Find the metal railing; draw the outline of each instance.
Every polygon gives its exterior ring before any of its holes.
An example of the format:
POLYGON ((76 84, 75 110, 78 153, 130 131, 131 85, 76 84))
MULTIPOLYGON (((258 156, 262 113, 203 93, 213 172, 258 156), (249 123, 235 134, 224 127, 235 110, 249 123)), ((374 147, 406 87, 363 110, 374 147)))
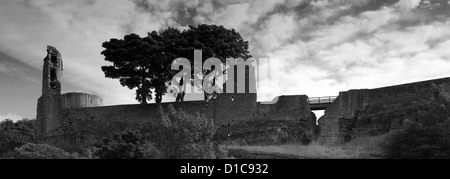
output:
POLYGON ((337 97, 338 96, 328 96, 326 97, 312 97, 308 99, 308 103, 311 104, 328 104, 333 102, 337 97))

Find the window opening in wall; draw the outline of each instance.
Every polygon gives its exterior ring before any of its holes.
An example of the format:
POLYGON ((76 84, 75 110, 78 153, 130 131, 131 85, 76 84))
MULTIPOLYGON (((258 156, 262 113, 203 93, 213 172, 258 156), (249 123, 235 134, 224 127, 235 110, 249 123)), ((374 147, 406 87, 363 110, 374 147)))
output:
POLYGON ((58 59, 57 61, 58 57, 56 56, 51 56, 51 62, 55 67, 57 64, 57 63, 58 59))
POLYGON ((51 85, 50 85, 52 90, 56 90, 56 84, 55 83, 51 83, 51 85))
POLYGON ((57 70, 52 69, 50 72, 50 80, 53 81, 51 82, 56 81, 56 76, 57 78, 56 71, 57 70))

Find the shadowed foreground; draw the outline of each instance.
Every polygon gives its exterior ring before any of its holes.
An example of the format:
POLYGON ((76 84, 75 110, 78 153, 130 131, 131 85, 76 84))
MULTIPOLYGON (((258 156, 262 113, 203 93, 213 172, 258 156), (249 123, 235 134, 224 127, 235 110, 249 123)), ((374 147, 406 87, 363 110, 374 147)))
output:
POLYGON ((329 145, 314 143, 307 145, 279 145, 257 146, 237 146, 239 145, 228 146, 229 156, 232 156, 238 159, 379 159, 383 158, 382 146, 386 137, 392 134, 386 134, 378 136, 360 138, 345 144, 339 144, 329 145))

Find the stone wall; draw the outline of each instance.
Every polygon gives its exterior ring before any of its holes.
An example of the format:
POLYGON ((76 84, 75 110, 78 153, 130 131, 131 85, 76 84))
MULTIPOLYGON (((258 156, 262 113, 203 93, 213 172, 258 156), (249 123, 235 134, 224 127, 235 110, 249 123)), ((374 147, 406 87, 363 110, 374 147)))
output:
POLYGON ((244 79, 245 83, 244 87, 244 91, 238 92, 238 69, 235 65, 234 69, 227 73, 234 73, 234 79, 228 79, 228 81, 234 80, 234 85, 231 87, 234 91, 227 91, 227 83, 223 84, 223 93, 219 94, 216 98, 209 101, 208 106, 208 111, 209 117, 213 119, 216 125, 225 124, 235 124, 239 123, 243 121, 254 120, 257 109, 257 97, 256 90, 255 71, 250 70, 247 65, 245 69, 245 75, 244 79))
MULTIPOLYGON (((65 115, 62 117, 69 119, 82 119, 100 121, 126 121, 138 123, 141 122, 148 121, 152 122, 160 119, 160 116, 158 112, 159 105, 155 104, 148 104, 144 105, 140 104, 133 105, 126 105, 108 106, 96 107, 78 108, 66 109, 65 115)), ((176 109, 181 109, 189 113, 193 113, 206 114, 206 103, 203 101, 190 101, 192 102, 170 103, 162 103, 161 105, 165 110, 170 104, 176 109)))
POLYGON ((245 120, 236 121, 228 127, 222 128, 218 131, 219 135, 225 140, 228 132, 230 134, 228 140, 233 143, 243 145, 268 145, 292 143, 301 144, 306 144, 315 139, 316 117, 311 111, 307 102, 308 97, 304 95, 298 95, 296 96, 282 96, 278 97, 276 103, 271 103, 257 102, 256 111, 253 118, 245 120))
POLYGON ((361 136, 367 136, 387 133, 394 130, 401 129, 409 122, 416 122, 425 123, 435 121, 445 120, 449 117, 450 109, 448 94, 450 94, 450 78, 432 80, 374 89, 365 89, 340 92, 339 97, 325 110, 325 114, 319 120, 319 125, 321 129, 320 142, 340 143, 348 141, 361 136))
POLYGON ((227 124, 235 124, 240 122, 254 119, 256 111, 256 94, 252 93, 244 94, 246 93, 238 94, 240 93, 232 94, 224 93, 219 95, 216 99, 208 102, 208 117, 214 120, 216 125, 227 124))
POLYGON ((56 94, 50 95, 52 94, 45 94, 38 99, 37 109, 36 126, 36 134, 38 138, 43 138, 47 136, 49 131, 51 131, 57 129, 61 126, 61 118, 62 120, 61 111, 62 110, 61 103, 61 95, 56 94))
POLYGON ((309 105, 307 101, 309 96, 303 95, 294 95, 292 96, 279 96, 277 102, 273 104, 269 104, 260 102, 258 102, 257 107, 258 114, 265 118, 268 118, 272 120, 311 120, 311 111, 309 105))
MULTIPOLYGON (((307 143, 314 139, 315 117, 311 112, 307 103, 307 96, 280 96, 276 104, 263 104, 254 102, 254 106, 250 111, 247 107, 252 103, 247 98, 253 99, 251 95, 245 94, 241 96, 231 96, 235 99, 228 102, 221 103, 218 101, 226 99, 230 95, 224 95, 218 100, 216 119, 215 124, 220 128, 218 134, 224 141, 227 131, 232 133, 230 140, 241 141, 247 144, 272 144, 295 143, 307 143), (223 123, 230 124, 229 128, 222 128, 223 123), (238 103, 233 105, 231 103, 238 103)), ((138 104, 134 105, 128 105, 108 106, 77 108, 63 108, 62 124, 63 134, 70 130, 85 131, 88 133, 93 133, 97 136, 107 136, 126 127, 140 128, 140 125, 148 122, 153 123, 160 119, 158 110, 159 106, 155 104, 151 104, 143 105, 138 104)), ((189 113, 197 113, 211 117, 213 116, 213 101, 208 102, 202 101, 190 101, 192 102, 162 103, 161 106, 166 109, 169 105, 173 105, 175 109, 181 109, 189 113)), ((53 134, 57 135, 60 133, 56 132, 53 134)))
POLYGON ((62 95, 62 107, 65 108, 76 108, 89 107, 93 107, 102 106, 103 104, 103 100, 99 96, 91 94, 83 93, 66 93, 62 95))
MULTIPOLYGON (((198 113, 214 120, 214 109, 216 110, 215 123, 219 128, 218 135, 223 140, 227 140, 223 137, 229 132, 233 133, 230 140, 241 141, 247 144, 272 144, 295 143, 307 143, 314 139, 315 117, 311 112, 307 103, 307 96, 281 96, 276 104, 256 104, 256 97, 251 94, 222 94, 216 100, 216 105, 213 100, 209 102, 199 101, 168 103, 160 104, 165 110, 169 105, 173 105, 175 109, 181 109, 189 113, 198 113), (224 128, 221 124, 230 124, 230 127, 224 128), (258 115, 263 112, 265 115, 258 115)), ((98 137, 111 135, 115 131, 120 131, 127 127, 134 128, 141 128, 140 124, 153 123, 160 119, 158 110, 159 106, 155 104, 151 104, 143 105, 137 104, 135 105, 126 105, 110 106, 75 108, 65 108, 63 114, 63 124, 61 132, 67 134, 67 130, 72 130, 75 128, 82 128, 81 131, 85 131, 93 134, 98 137)), ((57 131, 54 135, 58 135, 57 131)))
POLYGON ((36 125, 37 127, 36 134, 38 138, 43 138, 47 136, 48 131, 55 130, 61 126, 61 111, 62 107, 61 86, 61 82, 63 68, 63 64, 60 52, 55 48, 47 45, 47 55, 44 59, 42 79, 42 96, 38 99, 37 110, 36 125))

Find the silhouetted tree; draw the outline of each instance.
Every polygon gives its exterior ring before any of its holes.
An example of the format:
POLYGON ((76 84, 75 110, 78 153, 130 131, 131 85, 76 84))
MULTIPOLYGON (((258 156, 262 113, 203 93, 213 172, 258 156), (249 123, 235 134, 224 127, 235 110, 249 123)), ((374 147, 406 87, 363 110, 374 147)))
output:
MULTIPOLYGON (((180 53, 177 56, 187 58, 194 65, 194 50, 202 50, 202 63, 209 58, 214 57, 220 59, 224 63, 226 62, 226 58, 242 58, 245 60, 251 57, 249 50, 249 45, 247 41, 238 32, 233 29, 228 29, 222 26, 214 25, 201 24, 196 27, 191 26, 186 30, 181 33, 183 41, 177 41, 183 43, 179 46, 183 47, 176 52, 180 53)), ((182 94, 178 94, 177 100, 183 101, 184 97, 184 93, 180 93, 182 94)), ((209 74, 214 68, 211 70, 203 70, 203 75, 209 74)), ((195 79, 192 75, 191 79, 194 80, 195 79)))
MULTIPOLYGON (((172 61, 180 57, 186 58, 191 61, 191 65, 194 64, 194 50, 202 50, 202 62, 211 57, 215 57, 226 63, 226 58, 236 58, 240 57, 244 59, 251 57, 249 50, 248 42, 244 40, 240 34, 233 29, 227 29, 222 26, 201 24, 197 27, 189 26, 189 29, 181 31, 173 28, 169 28, 159 32, 154 31, 149 33, 147 37, 142 38, 135 34, 126 35, 122 40, 115 39, 102 43, 105 50, 101 53, 105 56, 105 60, 113 63, 113 66, 103 66, 102 68, 107 78, 119 79, 122 86, 126 86, 131 89, 136 89, 136 99, 143 104, 152 99, 152 90, 154 90, 156 103, 161 103, 163 95, 167 93, 167 88, 173 77, 178 72, 171 70, 172 61)), ((185 93, 177 93, 177 101, 183 101, 185 93)), ((204 75, 210 73, 210 70, 203 70, 204 75)), ((181 85, 185 79, 180 79, 181 85)), ((190 79, 194 80, 193 75, 190 79)))
POLYGON ((154 50, 159 48, 158 44, 147 43, 144 39, 135 34, 125 35, 124 39, 112 39, 109 41, 103 43, 103 47, 106 48, 102 53, 105 57, 105 61, 113 62, 113 66, 102 66, 102 69, 106 77, 115 79, 119 79, 122 86, 126 86, 130 89, 134 89, 137 88, 136 93, 136 99, 143 104, 147 104, 147 100, 152 100, 151 81, 152 76, 152 68, 149 59, 153 54, 154 50))
POLYGON ((153 78, 151 86, 155 91, 155 98, 156 103, 160 103, 162 100, 162 96, 167 93, 168 84, 172 79, 177 72, 171 70, 171 65, 173 60, 180 57, 178 52, 183 50, 183 44, 185 44, 180 31, 177 29, 169 28, 159 33, 155 31, 149 33, 145 40, 150 42, 154 41, 159 42, 160 47, 159 52, 155 53, 154 57, 151 61, 152 67, 154 67, 153 72, 153 78))

